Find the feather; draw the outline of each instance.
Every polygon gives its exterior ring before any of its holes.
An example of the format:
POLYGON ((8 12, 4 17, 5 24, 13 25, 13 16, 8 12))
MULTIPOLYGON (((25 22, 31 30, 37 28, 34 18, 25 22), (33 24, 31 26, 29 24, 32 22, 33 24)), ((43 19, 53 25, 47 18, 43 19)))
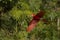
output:
POLYGON ((41 10, 41 11, 34 16, 32 20, 29 24, 28 29, 27 27, 27 32, 33 31, 32 30, 36 25, 39 21, 41 17, 42 18, 44 16, 45 12, 41 10))

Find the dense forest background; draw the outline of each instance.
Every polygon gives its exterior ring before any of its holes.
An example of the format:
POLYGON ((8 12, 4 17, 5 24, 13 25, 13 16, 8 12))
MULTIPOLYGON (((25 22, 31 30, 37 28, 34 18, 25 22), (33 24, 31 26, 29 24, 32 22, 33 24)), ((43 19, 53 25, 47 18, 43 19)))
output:
POLYGON ((0 0, 0 40, 60 40, 60 0, 0 0), (42 17, 48 21, 48 23, 47 24, 42 21, 39 21, 34 29, 29 33, 26 31, 26 27, 27 28, 30 21, 33 17, 30 15, 35 14, 37 14, 39 11, 40 10, 43 9, 46 11, 46 14, 42 17))

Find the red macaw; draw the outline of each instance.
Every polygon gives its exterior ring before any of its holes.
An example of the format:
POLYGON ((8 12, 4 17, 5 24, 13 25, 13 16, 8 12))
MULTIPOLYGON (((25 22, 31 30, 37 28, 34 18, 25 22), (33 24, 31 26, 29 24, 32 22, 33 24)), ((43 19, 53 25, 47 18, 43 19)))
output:
MULTIPOLYGON (((43 15, 44 17, 45 11, 41 10, 40 12, 35 15, 34 16, 30 23, 29 24, 28 29, 27 27, 27 32, 30 32, 36 25, 39 21, 41 17, 42 19, 43 15)), ((44 20, 43 19, 43 21, 44 21, 44 20)))

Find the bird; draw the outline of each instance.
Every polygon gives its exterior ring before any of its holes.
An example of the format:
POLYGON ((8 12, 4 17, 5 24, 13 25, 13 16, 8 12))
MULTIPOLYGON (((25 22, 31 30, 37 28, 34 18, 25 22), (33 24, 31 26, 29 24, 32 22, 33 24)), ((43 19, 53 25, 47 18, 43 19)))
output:
MULTIPOLYGON (((31 32, 33 29, 37 24, 41 18, 45 15, 45 11, 41 10, 35 15, 33 13, 33 18, 30 22, 27 28, 27 32, 31 32)), ((44 20, 43 19, 43 21, 44 21, 44 20)))

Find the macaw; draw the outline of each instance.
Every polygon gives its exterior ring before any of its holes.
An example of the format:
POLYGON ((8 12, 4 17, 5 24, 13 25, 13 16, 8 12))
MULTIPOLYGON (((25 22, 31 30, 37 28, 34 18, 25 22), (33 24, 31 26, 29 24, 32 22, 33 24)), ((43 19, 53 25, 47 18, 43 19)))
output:
MULTIPOLYGON (((32 30, 36 25, 39 21, 41 17, 42 19, 43 15, 44 17, 45 11, 41 10, 42 11, 38 11, 40 12, 35 15, 33 13, 33 18, 30 22, 28 26, 27 31, 28 32, 32 31, 32 30)), ((44 19, 43 20, 44 22, 44 19)))

